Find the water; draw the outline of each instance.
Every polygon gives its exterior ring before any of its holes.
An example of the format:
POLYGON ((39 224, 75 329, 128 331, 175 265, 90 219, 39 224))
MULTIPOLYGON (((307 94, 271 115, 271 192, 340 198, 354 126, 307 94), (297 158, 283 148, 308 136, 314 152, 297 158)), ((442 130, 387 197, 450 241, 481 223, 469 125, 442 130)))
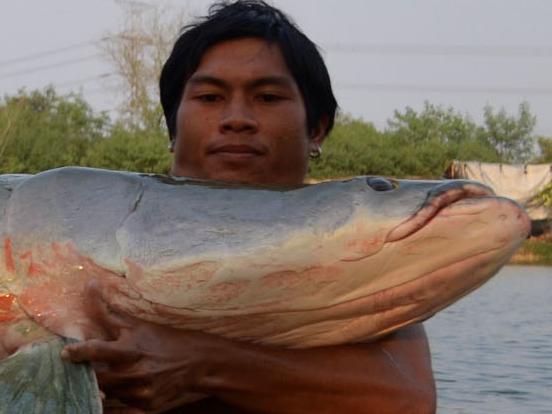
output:
POLYGON ((508 266, 483 287, 434 317, 425 323, 432 349, 434 373, 437 381, 439 414, 552 414, 552 267, 508 266))

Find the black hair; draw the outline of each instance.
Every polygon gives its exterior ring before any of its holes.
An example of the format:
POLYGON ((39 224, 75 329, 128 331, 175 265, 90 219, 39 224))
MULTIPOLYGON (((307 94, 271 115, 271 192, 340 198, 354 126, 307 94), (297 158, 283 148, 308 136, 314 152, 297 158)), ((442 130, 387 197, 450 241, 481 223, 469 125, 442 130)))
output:
POLYGON ((205 52, 217 43, 238 38, 253 37, 264 39, 268 42, 278 44, 281 50, 285 61, 302 95, 305 105, 309 135, 313 133, 323 119, 327 121, 326 135, 332 130, 337 107, 326 65, 315 44, 302 33, 283 12, 259 0, 240 0, 231 2, 224 1, 213 4, 209 9, 208 15, 194 23, 183 27, 170 55, 163 67, 160 79, 160 98, 170 138, 174 138, 176 134, 176 115, 186 82, 197 69, 205 52))

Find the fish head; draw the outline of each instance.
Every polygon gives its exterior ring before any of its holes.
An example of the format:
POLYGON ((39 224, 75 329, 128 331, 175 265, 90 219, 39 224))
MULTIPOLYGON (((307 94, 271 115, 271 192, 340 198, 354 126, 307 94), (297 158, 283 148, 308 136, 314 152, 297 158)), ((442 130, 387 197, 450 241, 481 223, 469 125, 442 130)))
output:
POLYGON ((433 181, 415 180, 395 180, 376 177, 365 177, 366 183, 370 189, 364 197, 364 210, 365 220, 385 223, 385 234, 384 245, 396 245, 406 255, 440 255, 452 250, 458 250, 461 259, 480 254, 494 252, 499 256, 503 254, 509 256, 530 233, 530 220, 524 209, 516 202, 508 198, 496 196, 491 188, 479 182, 470 180, 437 180, 433 181))
MULTIPOLYGON (((523 208, 515 201, 495 195, 490 188, 478 182, 466 180, 442 180, 438 181, 398 180, 375 177, 359 177, 339 183, 334 181, 336 197, 342 200, 343 211, 353 206, 348 219, 341 220, 342 224, 331 232, 333 240, 325 240, 322 244, 330 247, 315 258, 320 267, 308 268, 316 281, 316 289, 300 295, 295 310, 312 310, 323 314, 325 320, 307 327, 300 327, 270 338, 271 342, 294 346, 314 346, 371 340, 385 335, 407 325, 425 320, 489 280, 510 258, 530 233, 530 220, 523 208)), ((298 288, 286 292, 290 298, 298 288)))
POLYGON ((505 264, 530 233, 530 219, 522 207, 515 201, 495 195, 490 188, 478 182, 467 180, 424 181, 412 180, 395 180, 371 177, 355 178, 348 185, 355 186, 354 199, 357 206, 350 223, 348 234, 354 238, 343 243, 342 267, 354 286, 333 296, 326 304, 331 313, 355 315, 348 326, 339 330, 339 336, 333 333, 320 335, 310 345, 333 343, 345 339, 352 342, 382 336, 408 324, 424 320, 483 284, 505 264), (357 247, 372 247, 363 251, 357 247))
POLYGON ((496 196, 491 188, 478 182, 470 180, 401 180, 379 177, 368 176, 319 184, 304 192, 305 199, 310 201, 309 214, 316 211, 317 221, 309 227, 319 229, 322 236, 330 234, 332 239, 341 239, 344 245, 332 248, 341 251, 352 260, 360 260, 375 254, 386 246, 407 245, 415 240, 418 245, 421 239, 427 241, 417 250, 428 254, 439 254, 441 250, 449 251, 451 246, 446 243, 452 243, 467 255, 476 254, 478 245, 480 251, 496 249, 495 242, 509 241, 517 245, 528 236, 530 228, 530 220, 522 207, 514 201, 496 196), (473 245, 471 249, 464 249, 466 244, 473 245))

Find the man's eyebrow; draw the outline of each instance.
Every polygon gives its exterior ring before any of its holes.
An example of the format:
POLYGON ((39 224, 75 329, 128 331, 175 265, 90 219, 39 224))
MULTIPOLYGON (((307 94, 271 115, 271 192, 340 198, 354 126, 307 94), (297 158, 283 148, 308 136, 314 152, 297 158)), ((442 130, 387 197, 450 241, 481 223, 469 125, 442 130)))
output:
MULTIPOLYGON (((294 82, 289 77, 283 76, 267 76, 254 79, 247 83, 247 86, 253 88, 264 86, 268 86, 272 85, 285 87, 292 88, 294 82)), ((224 88, 228 87, 228 83, 221 79, 213 76, 207 75, 193 75, 187 82, 188 84, 196 86, 203 84, 209 84, 224 88)))
POLYGON ((252 80, 249 84, 249 86, 254 88, 264 86, 272 86, 270 85, 292 88, 294 83, 292 79, 288 77, 284 76, 266 76, 268 77, 263 77, 252 80))
POLYGON ((197 75, 189 78, 187 82, 188 83, 192 85, 209 84, 221 87, 226 87, 227 83, 226 82, 219 78, 207 75, 197 75))

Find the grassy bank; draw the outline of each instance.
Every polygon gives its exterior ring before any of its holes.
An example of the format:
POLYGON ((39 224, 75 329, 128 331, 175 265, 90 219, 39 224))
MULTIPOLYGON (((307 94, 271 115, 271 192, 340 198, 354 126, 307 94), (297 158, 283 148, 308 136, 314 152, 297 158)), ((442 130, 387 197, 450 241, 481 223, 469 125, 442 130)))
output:
POLYGON ((514 256, 510 263, 515 264, 545 265, 552 266, 552 236, 546 236, 548 237, 532 238, 527 240, 514 256))

